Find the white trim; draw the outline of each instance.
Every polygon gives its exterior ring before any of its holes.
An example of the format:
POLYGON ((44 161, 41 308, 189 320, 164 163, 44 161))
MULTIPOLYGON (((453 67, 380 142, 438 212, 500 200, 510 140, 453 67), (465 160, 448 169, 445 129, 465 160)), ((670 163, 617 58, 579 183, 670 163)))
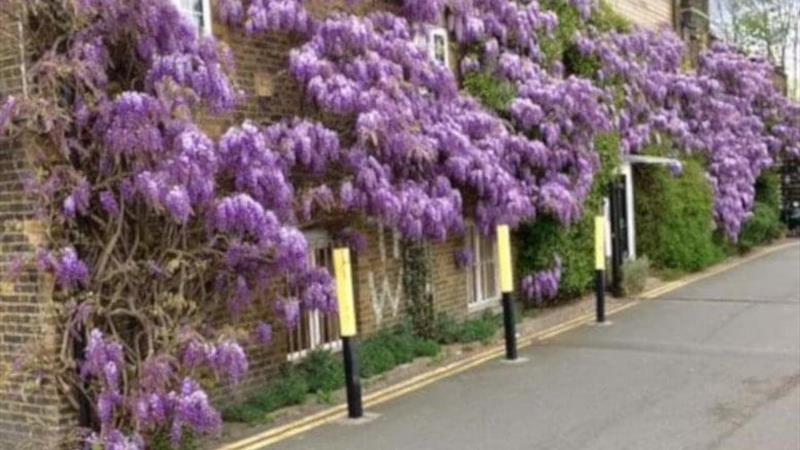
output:
POLYGON ((435 27, 430 30, 428 38, 428 51, 429 55, 432 60, 444 65, 445 67, 449 67, 449 39, 447 31, 444 27, 435 27), (442 61, 437 58, 436 51, 436 47, 437 39, 440 39, 443 43, 444 52, 443 55, 444 60, 442 61))
POLYGON ((632 163, 626 161, 622 163, 621 172, 625 178, 625 201, 627 225, 628 257, 631 260, 637 260, 636 242, 635 219, 634 192, 632 163))
POLYGON ((680 160, 672 158, 651 156, 639 155, 626 155, 623 159, 624 162, 631 164, 652 164, 669 165, 677 163, 680 163, 680 160))
POLYGON ((485 298, 481 298, 484 290, 483 281, 483 265, 484 259, 481 250, 482 245, 487 238, 492 240, 492 247, 496 250, 496 237, 490 237, 482 236, 475 226, 469 225, 467 229, 467 236, 470 242, 474 257, 474 264, 467 273, 467 282, 470 290, 467 300, 468 312, 473 312, 489 308, 496 305, 500 298, 499 281, 499 273, 496 252, 493 256, 495 295, 485 298))

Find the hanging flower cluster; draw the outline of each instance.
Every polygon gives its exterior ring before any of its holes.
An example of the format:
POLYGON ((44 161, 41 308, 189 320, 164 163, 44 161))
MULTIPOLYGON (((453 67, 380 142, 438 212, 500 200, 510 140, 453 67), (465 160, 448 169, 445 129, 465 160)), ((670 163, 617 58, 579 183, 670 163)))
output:
POLYGON ((579 47, 584 54, 596 57, 602 65, 597 78, 615 95, 622 95, 622 104, 615 109, 616 120, 623 139, 623 153, 637 153, 660 135, 671 139, 679 150, 703 155, 708 162, 709 177, 715 194, 715 217, 726 235, 735 240, 750 215, 754 202, 756 180, 763 170, 773 165, 779 151, 789 155, 798 154, 797 135, 798 131, 797 105, 793 105, 777 91, 772 80, 773 69, 765 62, 748 58, 719 43, 702 54, 696 73, 682 73, 681 66, 684 55, 684 46, 673 32, 638 32, 629 34, 613 34, 592 38, 579 38, 579 47))
MULTIPOLYGON (((216 0, 221 20, 255 37, 282 31, 304 40, 290 55, 289 70, 310 104, 337 120, 338 131, 299 117, 261 127, 250 121, 224 131, 218 140, 205 133, 196 116, 231 112, 242 96, 228 78, 233 68, 230 53, 210 37, 200 37, 168 0, 77 0, 73 2, 27 0, 25 10, 47 22, 33 35, 35 60, 29 72, 38 88, 34 100, 4 99, 0 108, 0 132, 34 132, 40 175, 25 184, 39 201, 41 218, 54 225, 35 261, 41 270, 52 273, 68 310, 59 385, 86 386, 99 421, 89 442, 108 448, 141 448, 156 435, 167 435, 177 447, 187 434, 219 433, 220 419, 197 380, 242 381, 249 365, 242 341, 264 346, 272 340, 273 326, 262 321, 249 330, 234 326, 222 330, 206 324, 226 307, 233 317, 257 310, 264 299, 287 327, 296 327, 304 310, 336 311, 333 283, 328 272, 309 267, 306 242, 298 227, 306 222, 353 214, 374 219, 412 240, 442 240, 465 229, 464 219, 472 219, 484 234, 499 224, 515 225, 547 213, 566 225, 578 221, 600 165, 593 143, 599 134, 617 127, 623 138, 623 153, 638 152, 657 136, 666 136, 683 149, 705 156, 716 195, 717 219, 731 238, 737 236, 752 206, 756 176, 773 162, 779 151, 800 154, 800 108, 775 93, 769 66, 719 46, 704 55, 696 74, 681 73, 682 46, 672 34, 588 35, 575 41, 583 54, 597 60, 601 68, 594 81, 563 74, 563 66, 543 67, 539 41, 556 30, 559 20, 534 0, 404 0, 401 17, 383 11, 364 17, 340 14, 318 22, 300 0, 216 0), (490 111, 460 91, 456 76, 417 47, 415 37, 443 18, 446 7, 450 12, 446 24, 464 50, 461 75, 479 73, 513 86, 513 99, 501 110, 490 111), (72 354, 72 338, 89 334, 86 354, 72 354)), ((559 260, 553 269, 523 279, 523 291, 530 300, 543 301, 556 295, 562 268, 559 260)), ((585 21, 591 16, 593 1, 569 0, 585 21)), ((346 229, 339 238, 361 248, 363 238, 346 229)), ((472 254, 464 251, 455 256, 459 266, 472 265, 472 254)))
MULTIPOLYGON (((270 313, 254 307, 263 300, 276 300, 269 292, 277 285, 286 286, 277 304, 298 306, 285 308, 287 325, 296 324, 300 308, 336 311, 332 277, 327 272, 309 267, 306 241, 298 229, 298 218, 332 208, 324 184, 300 185, 293 180, 296 170, 322 178, 331 165, 344 162, 336 134, 309 122, 289 121, 261 129, 249 123, 229 129, 218 141, 205 134, 194 115, 230 112, 241 96, 228 77, 233 68, 229 52, 209 37, 201 37, 168 0, 83 0, 56 5, 44 0, 26 2, 27 10, 38 17, 64 19, 69 33, 57 46, 48 39, 62 39, 50 32, 31 35, 41 50, 30 70, 39 88, 31 100, 4 100, 0 117, 5 130, 38 135, 42 147, 32 148, 40 175, 25 181, 27 191, 38 200, 40 218, 54 225, 34 261, 21 261, 53 274, 60 298, 70 305, 62 354, 67 357, 53 375, 91 398, 97 422, 89 442, 105 448, 142 448, 157 435, 167 435, 177 448, 188 430, 195 435, 218 434, 222 423, 198 379, 235 383, 242 381, 250 364, 239 340, 264 345, 271 340, 272 326, 261 322, 252 329, 235 326, 218 329, 209 325, 225 304, 233 317, 247 312, 270 313), (72 339, 89 334, 85 355, 73 350, 72 339), (81 374, 73 372, 75 359, 81 374)), ((59 31, 62 22, 45 25, 59 31)))
POLYGON ((375 217, 410 239, 444 239, 449 232, 462 232, 465 208, 474 208, 476 221, 486 231, 501 222, 517 223, 533 213, 532 189, 514 177, 504 160, 512 137, 499 120, 486 112, 475 102, 459 95, 455 79, 449 69, 433 62, 414 43, 414 37, 405 20, 387 13, 377 13, 367 17, 345 16, 322 22, 311 40, 290 56, 290 71, 304 87, 309 101, 324 111, 354 118, 355 142, 340 162, 350 175, 341 181, 337 200, 342 208, 375 217))
POLYGON ((545 302, 554 298, 557 296, 562 275, 562 261, 557 255, 555 259, 555 264, 552 269, 542 271, 525 277, 521 282, 521 291, 525 300, 532 302, 538 306, 540 306, 545 302))

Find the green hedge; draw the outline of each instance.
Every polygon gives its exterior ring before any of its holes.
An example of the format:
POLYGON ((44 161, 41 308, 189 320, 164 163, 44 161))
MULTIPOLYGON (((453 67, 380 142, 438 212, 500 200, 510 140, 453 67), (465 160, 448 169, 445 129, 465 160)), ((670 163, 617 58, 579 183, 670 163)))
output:
POLYGON ((780 221, 781 201, 781 185, 780 176, 774 172, 765 172, 758 180, 756 186, 756 199, 752 217, 744 227, 738 242, 738 251, 746 252, 759 245, 767 244, 783 236, 786 226, 780 221))
POLYGON ((686 161, 684 165, 684 175, 675 178, 667 168, 660 166, 635 166, 635 195, 637 254, 648 256, 653 264, 659 268, 690 272, 701 270, 725 258, 724 244, 714 235, 713 204, 712 189, 707 180, 701 164, 695 161, 686 161))

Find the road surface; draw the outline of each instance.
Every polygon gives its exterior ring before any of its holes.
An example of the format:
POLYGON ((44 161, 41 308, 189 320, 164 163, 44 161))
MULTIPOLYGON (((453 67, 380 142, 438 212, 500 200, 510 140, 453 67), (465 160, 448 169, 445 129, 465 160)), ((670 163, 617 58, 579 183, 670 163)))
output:
POLYGON ((374 409, 380 416, 370 423, 360 426, 333 424, 269 447, 284 450, 383 450, 408 449, 457 450, 473 449, 620 450, 695 449, 800 450, 800 244, 799 244, 614 315, 612 327, 582 327, 521 352, 530 362, 514 367, 494 361, 374 409))

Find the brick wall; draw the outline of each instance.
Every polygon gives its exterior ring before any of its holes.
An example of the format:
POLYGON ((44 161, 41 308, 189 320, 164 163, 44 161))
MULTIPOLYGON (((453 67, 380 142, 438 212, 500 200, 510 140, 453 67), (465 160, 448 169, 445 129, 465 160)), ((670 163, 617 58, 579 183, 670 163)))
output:
MULTIPOLYGON (((12 142, 0 136, 0 275, 0 389, 0 449, 55 449, 73 420, 65 399, 61 398, 53 385, 32 375, 23 376, 12 369, 21 356, 31 354, 31 345, 44 349, 53 355, 57 354, 56 324, 52 315, 51 282, 34 269, 26 269, 14 280, 5 276, 10 266, 20 259, 34 254, 36 244, 43 240, 43 226, 33 217, 34 203, 25 197, 21 178, 29 169, 23 144, 12 142)), ((0 98, 10 95, 22 96, 20 36, 17 22, 10 21, 6 15, 0 15, 0 98)))

